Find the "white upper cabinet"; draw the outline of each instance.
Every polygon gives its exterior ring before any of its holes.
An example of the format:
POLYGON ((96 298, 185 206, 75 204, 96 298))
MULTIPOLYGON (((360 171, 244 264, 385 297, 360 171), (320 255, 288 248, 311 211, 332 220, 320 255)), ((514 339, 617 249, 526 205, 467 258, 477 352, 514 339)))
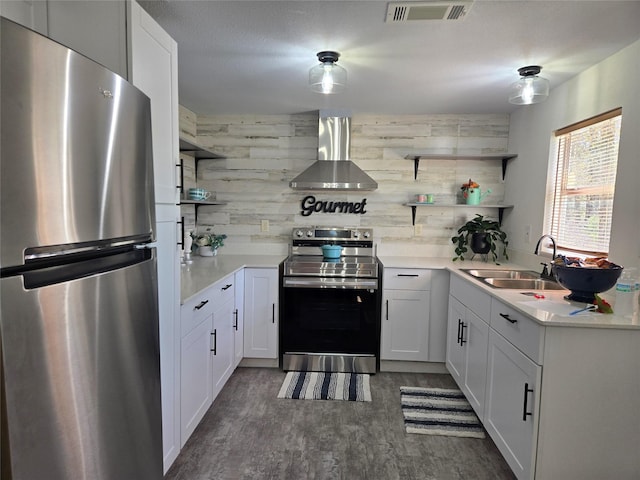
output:
POLYGON ((41 34, 47 35, 47 2, 43 1, 23 0, 13 0, 9 1, 0 1, 0 15, 19 24, 36 31, 41 34))
POLYGON ((153 148, 156 204, 177 204, 179 200, 176 178, 177 168, 179 161, 179 124, 177 50, 177 43, 136 3, 131 1, 129 19, 129 40, 130 81, 151 99, 153 148))
POLYGON ((126 3, 122 1, 76 1, 66 0, 44 1, 13 0, 0 2, 0 14, 5 17, 40 33, 74 50, 99 63, 124 78, 128 78, 127 59, 126 3))

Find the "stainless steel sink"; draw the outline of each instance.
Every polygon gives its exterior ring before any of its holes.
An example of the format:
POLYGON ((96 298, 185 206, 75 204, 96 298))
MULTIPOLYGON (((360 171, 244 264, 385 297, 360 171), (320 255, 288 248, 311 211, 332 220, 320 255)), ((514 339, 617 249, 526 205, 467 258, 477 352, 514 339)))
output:
POLYGON ((524 270, 490 269, 461 269, 466 273, 474 277, 484 279, 484 278, 505 279, 540 279, 540 274, 534 271, 524 270))
POLYGON ((496 288, 509 289, 548 290, 565 290, 562 286, 554 281, 541 279, 529 279, 497 278, 483 278, 484 282, 496 288))
POLYGON ((528 270, 490 269, 461 269, 466 273, 480 280, 494 288, 507 289, 538 290, 564 290, 564 288, 553 280, 542 279, 539 273, 534 271, 528 270))

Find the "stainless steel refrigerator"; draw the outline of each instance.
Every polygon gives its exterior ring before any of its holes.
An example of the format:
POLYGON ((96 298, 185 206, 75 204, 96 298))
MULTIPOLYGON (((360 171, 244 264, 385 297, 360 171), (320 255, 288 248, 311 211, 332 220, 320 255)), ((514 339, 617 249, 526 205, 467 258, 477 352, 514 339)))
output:
POLYGON ((162 478, 162 451, 156 260, 153 246, 155 225, 150 108, 149 99, 122 78, 81 55, 3 18, 1 22, 0 267, 1 402, 0 409, 2 480, 148 480, 162 478))

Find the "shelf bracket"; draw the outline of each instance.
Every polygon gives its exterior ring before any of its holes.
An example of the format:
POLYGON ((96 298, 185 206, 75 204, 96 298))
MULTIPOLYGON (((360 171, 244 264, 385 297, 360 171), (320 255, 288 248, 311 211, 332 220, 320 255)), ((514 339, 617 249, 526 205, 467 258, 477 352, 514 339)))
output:
MULTIPOLYGON (((414 180, 417 180, 418 171, 420 158, 416 156, 414 159, 414 180)), ((415 212, 415 208, 414 206, 414 210, 415 212)), ((503 177, 504 179, 504 174, 503 177)))
POLYGON ((498 221, 499 225, 502 225, 503 214, 505 209, 505 207, 500 207, 498 210, 498 221))
POLYGON ((502 158, 502 179, 504 182, 507 166, 508 158, 502 158))
POLYGON ((412 207, 411 205, 412 213, 412 225, 415 226, 416 215, 417 211, 417 206, 413 205, 412 207))

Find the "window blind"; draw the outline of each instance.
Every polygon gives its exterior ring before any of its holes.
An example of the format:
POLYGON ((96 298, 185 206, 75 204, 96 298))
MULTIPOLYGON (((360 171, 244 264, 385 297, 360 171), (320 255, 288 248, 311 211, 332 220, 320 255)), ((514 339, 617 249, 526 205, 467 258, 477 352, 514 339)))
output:
POLYGON ((557 133, 557 160, 555 166, 550 229, 560 248, 588 254, 608 255, 613 203, 616 176, 621 119, 621 113, 619 109, 613 118, 610 111, 602 115, 603 119, 597 117, 576 125, 575 130, 568 126, 557 133))

